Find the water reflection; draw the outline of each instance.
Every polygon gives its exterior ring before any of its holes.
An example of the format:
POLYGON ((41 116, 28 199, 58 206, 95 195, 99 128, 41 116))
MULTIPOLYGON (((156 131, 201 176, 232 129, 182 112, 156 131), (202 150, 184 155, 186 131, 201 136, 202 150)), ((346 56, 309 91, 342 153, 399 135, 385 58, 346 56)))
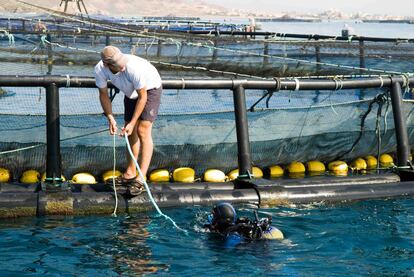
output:
POLYGON ((129 271, 135 274, 156 273, 159 269, 167 267, 158 264, 152 260, 152 251, 146 244, 146 240, 151 236, 146 227, 150 221, 148 217, 132 218, 134 217, 128 217, 120 222, 121 231, 114 239, 114 246, 120 251, 112 256, 117 268, 114 270, 120 273, 125 273, 124 267, 127 266, 129 271))

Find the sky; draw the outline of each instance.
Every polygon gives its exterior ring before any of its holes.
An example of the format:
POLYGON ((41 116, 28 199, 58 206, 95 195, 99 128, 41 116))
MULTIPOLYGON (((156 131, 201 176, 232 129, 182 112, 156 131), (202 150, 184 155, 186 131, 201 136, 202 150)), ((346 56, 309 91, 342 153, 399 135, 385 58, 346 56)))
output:
POLYGON ((207 3, 217 4, 229 8, 236 7, 240 9, 275 12, 289 11, 306 12, 318 12, 330 9, 334 9, 342 11, 346 13, 354 13, 359 11, 371 14, 398 15, 405 16, 414 16, 414 0, 286 0, 282 1, 278 0, 203 0, 207 3))

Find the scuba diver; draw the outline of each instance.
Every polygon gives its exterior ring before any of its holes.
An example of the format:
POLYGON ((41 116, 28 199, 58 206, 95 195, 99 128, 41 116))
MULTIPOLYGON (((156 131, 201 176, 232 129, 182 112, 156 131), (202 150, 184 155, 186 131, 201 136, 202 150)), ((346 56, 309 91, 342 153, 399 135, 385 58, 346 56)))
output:
POLYGON ((282 232, 274 226, 271 226, 272 221, 271 217, 268 217, 260 219, 258 217, 257 211, 255 211, 255 219, 251 220, 245 217, 238 218, 235 210, 231 204, 227 203, 218 203, 213 209, 211 213, 208 217, 208 223, 203 226, 211 232, 224 236, 226 246, 234 246, 240 243, 265 239, 273 239, 282 240, 284 237, 282 232))

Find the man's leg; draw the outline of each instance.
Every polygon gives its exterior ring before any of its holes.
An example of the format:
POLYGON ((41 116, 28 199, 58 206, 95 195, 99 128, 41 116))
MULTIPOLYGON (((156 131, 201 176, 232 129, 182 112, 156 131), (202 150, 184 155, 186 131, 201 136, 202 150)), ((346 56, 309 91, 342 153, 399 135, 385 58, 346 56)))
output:
POLYGON ((137 124, 137 133, 140 143, 141 150, 140 163, 140 167, 143 175, 146 176, 151 160, 153 152, 153 148, 152 129, 153 124, 151 121, 145 120, 139 120, 137 124))
MULTIPOLYGON (((138 157, 139 150, 140 146, 140 143, 137 132, 137 128, 138 124, 137 124, 134 129, 134 130, 129 137, 128 135, 128 140, 130 144, 133 153, 136 160, 138 157)), ((136 177, 137 171, 136 172, 136 167, 134 161, 132 160, 128 150, 126 150, 127 159, 128 163, 127 167, 123 175, 124 178, 130 179, 136 177)), ((125 126, 127 123, 126 121, 125 126)))

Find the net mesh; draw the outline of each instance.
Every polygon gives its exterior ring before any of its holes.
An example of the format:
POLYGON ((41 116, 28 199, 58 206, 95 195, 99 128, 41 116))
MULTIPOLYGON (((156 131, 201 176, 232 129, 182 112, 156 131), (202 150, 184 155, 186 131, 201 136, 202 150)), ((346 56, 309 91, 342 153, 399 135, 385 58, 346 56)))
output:
MULTIPOLYGON (((382 152, 395 151, 395 139, 393 118, 386 91, 381 91, 371 90, 275 92, 272 97, 256 102, 269 91, 255 90, 247 91, 247 106, 255 108, 248 115, 252 157, 254 164, 262 168, 275 164, 286 164, 294 160, 305 161, 316 159, 328 161, 338 158, 347 160, 370 154, 377 154, 379 139, 382 152), (385 94, 381 102, 375 97, 379 94, 385 94), (379 132, 377 120, 380 126, 379 132)), ((173 169, 182 166, 194 167, 199 175, 208 168, 216 168, 227 171, 237 167, 237 151, 232 92, 225 90, 165 90, 162 99, 160 114, 154 124, 153 133, 155 149, 150 169, 161 168, 173 169)), ((60 92, 62 168, 67 176, 84 170, 97 174, 110 168, 112 161, 113 141, 108 132, 107 120, 102 114, 96 89, 63 88, 60 92)), ((1 131, 0 151, 10 151, 33 145, 30 149, 0 155, 0 164, 10 169, 17 175, 29 167, 45 171, 45 142, 46 138, 45 121, 45 97, 43 88, 18 88, 8 87, 4 90, 13 95, 0 98, 3 108, 0 115, 1 131)), ((414 142, 414 126, 412 118, 412 101, 406 100, 402 108, 408 125, 410 143, 414 142)), ((125 167, 125 145, 123 139, 116 141, 118 166, 125 167)), ((122 95, 117 95, 113 103, 117 121, 122 125, 122 95)))

